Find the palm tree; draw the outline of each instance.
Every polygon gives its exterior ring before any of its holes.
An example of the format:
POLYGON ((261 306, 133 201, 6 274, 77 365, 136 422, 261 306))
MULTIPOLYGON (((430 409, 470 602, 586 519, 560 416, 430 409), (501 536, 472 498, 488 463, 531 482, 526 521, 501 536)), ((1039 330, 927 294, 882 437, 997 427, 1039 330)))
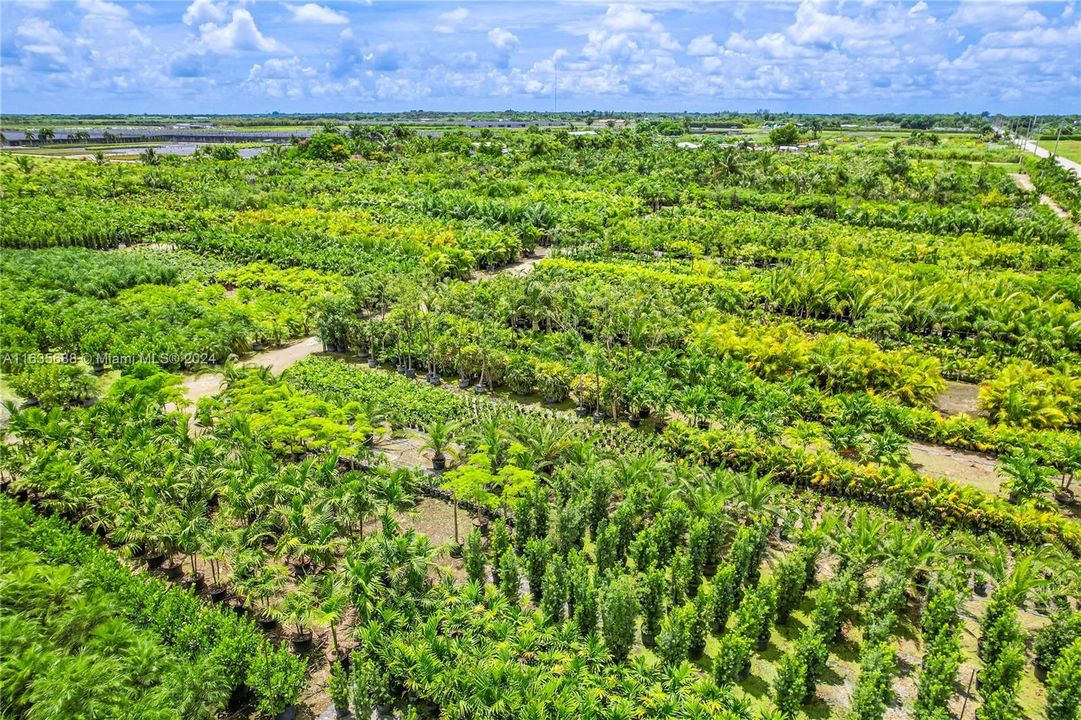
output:
POLYGON ((497 474, 501 467, 507 462, 510 444, 506 431, 500 418, 494 415, 481 419, 469 436, 469 441, 475 446, 486 454, 490 465, 489 470, 493 476, 497 474))
POLYGON ((344 577, 336 573, 327 573, 322 578, 317 596, 318 600, 314 608, 313 619, 316 625, 327 625, 331 632, 334 654, 339 655, 340 651, 336 628, 345 614, 349 607, 349 594, 347 585, 344 577))
POLYGON ((580 442, 572 426, 564 423, 559 423, 548 417, 537 418, 521 415, 511 419, 511 432, 515 440, 526 449, 533 459, 533 471, 543 473, 555 466, 570 448, 580 442))
POLYGON ((43 127, 38 132, 38 138, 41 144, 43 145, 55 138, 55 132, 53 128, 49 127, 43 127))
POLYGON ((291 623, 295 631, 292 640, 294 648, 298 651, 308 650, 312 639, 312 633, 310 628, 317 623, 319 616, 318 610, 319 602, 318 593, 321 577, 312 575, 305 578, 285 595, 280 606, 275 609, 275 614, 278 620, 284 623, 291 623))
POLYGON ((425 436, 421 450, 431 450, 433 454, 432 458, 433 468, 436 472, 444 472, 446 465, 446 453, 452 449, 452 443, 459 426, 457 423, 448 421, 442 418, 437 418, 424 426, 425 436))
POLYGON ((210 522, 207 516, 207 509, 205 501, 191 503, 182 509, 179 516, 180 528, 178 539, 179 549, 187 555, 190 562, 192 579, 198 581, 196 562, 196 554, 204 548, 210 529, 210 522))
POLYGON ((356 607, 358 617, 361 624, 368 620, 371 608, 375 606, 386 594, 386 588, 380 566, 372 560, 366 552, 352 551, 346 557, 344 561, 344 575, 353 607, 356 607))
POLYGON ((373 492, 377 505, 381 505, 381 517, 390 518, 392 513, 404 510, 413 505, 415 496, 413 490, 416 481, 411 471, 405 468, 390 469, 380 466, 376 471, 373 492))
POLYGON ((756 469, 752 468, 749 472, 733 474, 731 488, 735 508, 750 515, 764 516, 769 515, 776 517, 781 513, 781 486, 774 482, 769 474, 759 475, 756 469))
POLYGON ((1028 453, 1010 455, 999 460, 998 472, 1007 478, 1005 485, 1010 503, 1019 504, 1032 500, 1039 504, 1046 502, 1047 496, 1055 491, 1055 485, 1051 478, 1054 473, 1053 469, 1041 466, 1037 460, 1028 453))

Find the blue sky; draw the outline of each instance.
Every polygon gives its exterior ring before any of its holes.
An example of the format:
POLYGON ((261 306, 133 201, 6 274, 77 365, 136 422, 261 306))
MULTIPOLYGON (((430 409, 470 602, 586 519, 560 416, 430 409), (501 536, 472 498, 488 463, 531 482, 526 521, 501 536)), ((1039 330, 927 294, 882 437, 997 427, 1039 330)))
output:
POLYGON ((559 109, 699 111, 772 109, 798 111, 904 111, 1081 112, 1081 10, 1075 2, 811 0, 800 2, 664 2, 617 4, 594 2, 278 2, 242 0, 110 2, 106 0, 0 0, 0 109, 6 113, 39 112, 105 113, 122 112, 218 113, 505 109, 552 109, 557 86, 559 109))

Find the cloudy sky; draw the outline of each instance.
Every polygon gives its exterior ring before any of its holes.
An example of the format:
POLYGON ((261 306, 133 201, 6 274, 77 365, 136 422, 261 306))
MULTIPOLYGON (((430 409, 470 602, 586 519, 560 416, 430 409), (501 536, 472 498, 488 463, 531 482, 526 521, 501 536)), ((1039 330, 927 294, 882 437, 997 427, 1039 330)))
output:
POLYGON ((811 0, 800 2, 663 2, 615 4, 604 2, 278 2, 242 0, 112 2, 105 0, 0 0, 0 108, 4 112, 158 112, 189 113, 515 109, 558 109, 683 110, 906 111, 1081 112, 1081 10, 1075 2, 811 0))

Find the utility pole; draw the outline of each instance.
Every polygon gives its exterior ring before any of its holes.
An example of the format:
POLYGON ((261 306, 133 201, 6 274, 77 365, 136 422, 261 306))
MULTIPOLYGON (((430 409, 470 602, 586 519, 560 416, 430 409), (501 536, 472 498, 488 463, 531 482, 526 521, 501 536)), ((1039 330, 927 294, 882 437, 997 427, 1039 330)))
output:
POLYGON ((1018 168, 1018 172, 1021 172, 1024 154, 1027 150, 1027 145, 1031 136, 1032 130, 1035 125, 1036 117, 1034 114, 1031 121, 1025 137, 1020 143, 1021 147, 1021 151, 1019 155, 1018 168))
POLYGON ((1051 156, 1053 158, 1057 157, 1057 150, 1062 129, 1062 123, 1060 119, 1056 135, 1056 138, 1053 150, 1051 156))

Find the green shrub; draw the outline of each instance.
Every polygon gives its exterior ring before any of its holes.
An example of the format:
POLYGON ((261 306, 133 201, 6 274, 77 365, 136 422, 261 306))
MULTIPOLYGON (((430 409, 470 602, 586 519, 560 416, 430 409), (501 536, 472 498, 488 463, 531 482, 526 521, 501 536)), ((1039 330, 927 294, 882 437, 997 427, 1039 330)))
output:
POLYGON ((638 591, 634 578, 630 575, 623 575, 611 581, 605 592, 601 610, 602 622, 602 633, 610 654, 615 662, 621 662, 626 659, 634 642, 637 618, 639 610, 638 591))
POLYGON ((883 642, 865 645, 861 653, 860 669, 855 690, 853 695, 852 714, 854 720, 881 720, 885 713, 886 707, 893 697, 892 678, 896 670, 896 654, 894 648, 883 642))
POLYGON ((1050 625, 1040 630, 1036 635, 1033 645, 1036 666, 1045 672, 1049 672, 1055 665, 1060 654, 1075 641, 1081 637, 1081 612, 1064 610, 1055 615, 1050 625))
POLYGON ((657 651, 662 660, 669 665, 677 665, 687 659, 691 642, 690 630, 695 618, 695 610, 693 604, 687 603, 671 610, 662 623, 660 634, 657 639, 657 651))
POLYGON ((1047 720, 1077 720, 1081 715, 1081 639, 1076 639, 1072 644, 1061 652, 1047 680, 1047 720))
POLYGON ((773 685, 773 695, 775 704, 784 717, 791 718, 796 716, 806 695, 807 669, 803 659, 795 652, 790 652, 783 656, 777 666, 777 673, 773 685))

